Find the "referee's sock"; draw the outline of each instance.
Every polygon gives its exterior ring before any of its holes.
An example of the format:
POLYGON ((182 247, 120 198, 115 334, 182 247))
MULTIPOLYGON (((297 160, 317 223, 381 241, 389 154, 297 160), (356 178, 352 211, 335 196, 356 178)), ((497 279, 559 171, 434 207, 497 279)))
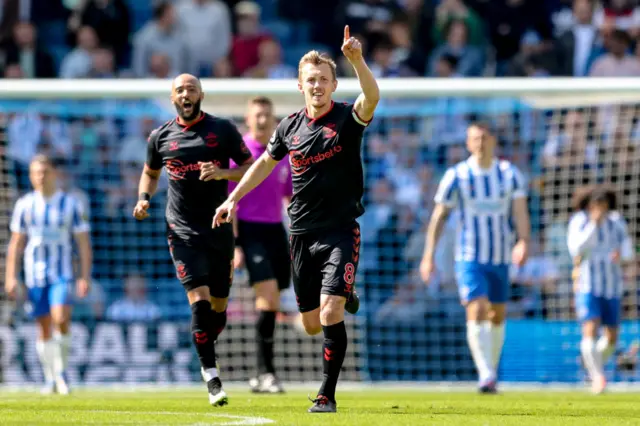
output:
POLYGON ((257 360, 258 372, 260 375, 270 373, 275 375, 275 371, 273 363, 274 354, 273 347, 273 339, 276 321, 276 312, 270 311, 264 311, 260 310, 258 313, 258 319, 256 325, 257 355, 257 360))
POLYGON ((213 341, 217 340, 219 335, 220 335, 226 326, 227 322, 227 313, 226 308, 223 312, 218 312, 212 309, 212 317, 213 341))
POLYGON ((216 363, 215 360, 214 333, 212 332, 213 316, 210 302, 206 300, 200 300, 191 305, 192 315, 192 321, 191 326, 193 342, 207 381, 214 377, 217 377, 216 363))
POLYGON ((343 322, 328 326, 322 326, 324 335, 323 352, 323 381, 318 394, 323 396, 335 403, 335 392, 338 379, 345 356, 347 347, 347 335, 344 320, 343 322))

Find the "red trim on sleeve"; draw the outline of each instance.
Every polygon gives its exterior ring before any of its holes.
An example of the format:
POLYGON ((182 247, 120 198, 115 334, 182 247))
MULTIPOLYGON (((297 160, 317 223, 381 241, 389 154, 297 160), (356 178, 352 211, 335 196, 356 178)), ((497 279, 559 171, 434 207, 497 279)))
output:
POLYGON ((373 115, 371 119, 367 120, 365 120, 360 116, 355 108, 355 106, 352 110, 359 120, 363 122, 364 123, 369 124, 373 119, 373 115))

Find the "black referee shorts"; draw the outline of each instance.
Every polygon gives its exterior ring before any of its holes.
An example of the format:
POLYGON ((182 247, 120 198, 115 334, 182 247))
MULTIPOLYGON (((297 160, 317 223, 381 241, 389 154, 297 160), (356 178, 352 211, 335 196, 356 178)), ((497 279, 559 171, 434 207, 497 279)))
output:
POLYGON ((284 226, 280 223, 276 224, 247 222, 238 220, 238 235, 237 244, 242 248, 245 259, 245 263, 249 276, 250 285, 273 279, 277 281, 279 290, 283 290, 289 287, 291 271, 288 240, 284 226))
POLYGON ((298 305, 299 311, 304 313, 320 307, 320 294, 334 295, 346 297, 352 292, 359 261, 360 237, 360 228, 358 222, 354 223, 345 227, 298 235, 290 235, 293 283, 298 305))
POLYGON ((225 298, 229 296, 233 278, 233 232, 228 236, 223 234, 214 246, 205 242, 188 241, 174 234, 169 234, 168 239, 170 253, 176 270, 176 275, 187 292, 204 285, 209 287, 211 296, 217 298, 225 298))

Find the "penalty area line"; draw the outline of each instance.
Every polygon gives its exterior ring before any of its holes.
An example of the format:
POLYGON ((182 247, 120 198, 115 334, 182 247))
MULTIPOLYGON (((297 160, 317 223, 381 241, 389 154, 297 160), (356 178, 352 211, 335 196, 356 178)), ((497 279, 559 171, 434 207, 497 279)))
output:
MULTIPOLYGON (((134 416, 138 415, 161 416, 205 417, 214 419, 216 418, 225 421, 222 423, 205 423, 201 422, 189 424, 191 426, 248 426, 272 424, 276 422, 274 420, 262 417, 258 417, 235 415, 219 413, 195 413, 167 411, 131 411, 109 410, 91 410, 73 409, 72 411, 78 413, 96 414, 121 415, 134 416)), ((37 409, 38 413, 47 412, 51 412, 60 413, 60 410, 37 409)), ((3 411, 20 411, 12 409, 2 409, 3 411)))

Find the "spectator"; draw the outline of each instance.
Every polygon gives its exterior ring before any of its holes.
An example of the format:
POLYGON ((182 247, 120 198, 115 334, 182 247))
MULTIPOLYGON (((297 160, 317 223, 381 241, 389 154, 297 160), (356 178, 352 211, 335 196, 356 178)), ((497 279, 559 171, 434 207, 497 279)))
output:
POLYGON ((187 64, 189 63, 184 35, 176 23, 174 7, 169 2, 164 2, 155 7, 153 14, 153 20, 149 22, 135 34, 133 42, 133 59, 132 63, 134 74, 138 77, 146 77, 150 74, 151 56, 156 53, 162 53, 170 58, 171 68, 171 75, 177 75, 188 70, 187 64))
POLYGON ((640 7, 637 6, 637 0, 602 0, 602 4, 595 13, 594 18, 595 25, 606 32, 616 29, 625 31, 629 33, 631 37, 638 37, 640 28, 640 7))
POLYGON ((24 72, 19 64, 9 64, 9 65, 5 67, 4 74, 4 78, 11 79, 18 79, 25 78, 24 72))
POLYGON ((122 164, 127 163, 135 163, 138 167, 142 167, 146 160, 147 137, 156 126, 156 124, 153 118, 149 116, 145 116, 139 120, 139 124, 133 131, 129 133, 121 143, 118 155, 118 159, 122 164))
POLYGON ((233 73, 238 76, 242 75, 249 69, 257 65, 259 61, 259 47, 263 40, 271 38, 269 34, 261 30, 260 25, 260 20, 261 8, 257 3, 250 1, 241 1, 236 5, 235 10, 237 18, 237 34, 234 38, 230 56, 233 73))
POLYGON ((621 30, 614 30, 611 34, 605 37, 605 46, 609 53, 603 55, 595 61, 589 75, 595 77, 631 77, 640 76, 640 59, 628 52, 631 42, 628 34, 621 30))
POLYGON ((342 29, 345 25, 349 25, 352 33, 363 34, 366 39, 379 32, 386 32, 395 15, 402 11, 396 1, 378 0, 343 0, 336 10, 337 22, 337 28, 333 30, 334 37, 330 40, 327 40, 331 46, 340 46, 342 42, 342 29))
POLYGON ((116 66, 113 51, 108 48, 104 47, 94 50, 92 57, 92 64, 91 69, 88 75, 88 78, 116 78, 116 66))
POLYGON ((556 50, 559 67, 558 75, 569 76, 582 77, 586 76, 596 56, 602 53, 602 49, 597 27, 593 21, 593 16, 594 8, 592 0, 574 0, 572 17, 574 23, 570 29, 560 35, 556 43, 556 50))
POLYGON ((435 45, 440 45, 446 42, 447 36, 447 31, 452 21, 461 21, 465 23, 467 32, 467 38, 470 44, 479 47, 486 45, 486 40, 484 24, 482 20, 474 10, 469 8, 465 5, 463 0, 442 0, 436 9, 435 14, 435 24, 432 28, 432 37, 435 45))
POLYGON ((126 277, 124 285, 125 297, 114 302, 107 310, 107 319, 111 321, 124 322, 149 322, 158 320, 161 315, 160 308, 154 303, 148 300, 146 294, 146 281, 144 277, 138 274, 131 274, 126 277))
POLYGON ((393 57, 394 47, 386 33, 384 36, 381 36, 378 42, 374 46, 371 53, 372 63, 369 65, 371 70, 376 78, 401 77, 415 76, 415 72, 409 68, 395 61, 393 57))
POLYGON ((297 70, 293 67, 282 62, 282 52, 281 47, 278 41, 271 39, 264 39, 259 46, 259 63, 254 67, 245 72, 245 77, 256 78, 267 78, 271 79, 294 78, 297 76, 297 70))
POLYGON ((127 65, 127 60, 129 48, 129 37, 131 29, 129 9, 123 0, 88 0, 80 16, 80 26, 92 26, 96 31, 99 39, 101 43, 112 48, 119 66, 127 65))
POLYGON ((55 71, 52 57, 45 51, 36 45, 36 41, 37 33, 35 27, 30 22, 19 22, 14 26, 13 37, 13 41, 7 49, 6 56, 6 65, 19 64, 25 78, 51 78, 55 77, 55 71))
POLYGON ((412 41, 410 21, 407 17, 401 19, 394 19, 389 27, 389 36, 394 48, 392 54, 392 62, 399 64, 402 67, 404 67, 414 75, 423 75, 425 68, 425 46, 417 45, 412 41))
POLYGON ((60 78, 86 78, 89 74, 92 68, 93 59, 93 55, 100 42, 95 31, 92 27, 84 26, 78 30, 77 37, 77 47, 70 52, 64 59, 61 65, 60 74, 60 78))
POLYGON ((230 50, 232 37, 231 24, 231 17, 227 5, 220 0, 186 0, 177 5, 177 14, 181 30, 184 36, 188 52, 188 56, 190 63, 188 71, 196 75, 206 76, 211 75, 212 65, 228 55, 230 50))
POLYGON ((154 53, 150 59, 149 72, 149 77, 152 78, 166 79, 171 77, 171 67, 170 58, 166 54, 162 53, 154 53))
POLYGON ((429 72, 430 76, 437 76, 436 65, 442 55, 447 54, 456 57, 457 63, 455 74, 467 77, 478 77, 482 75, 484 68, 484 59, 481 51, 477 46, 470 45, 468 37, 468 28, 466 22, 459 20, 452 20, 444 30, 446 37, 446 42, 434 50, 430 59, 429 72))
MULTIPOLYGON (((432 50, 434 45, 432 34, 432 30, 435 26, 434 22, 435 18, 435 7, 433 2, 428 0, 403 0, 402 3, 405 9, 402 17, 396 20, 404 21, 408 26, 411 40, 416 52, 423 58, 426 58, 432 50)), ((424 75, 424 60, 421 60, 415 68, 419 75, 424 75)), ((391 35, 393 40, 393 29, 391 29, 391 35)))
POLYGON ((495 50, 497 65, 497 76, 504 76, 509 68, 509 63, 518 52, 523 35, 530 30, 536 31, 545 45, 552 41, 552 28, 550 18, 545 7, 540 7, 540 0, 493 0, 489 1, 479 0, 467 0, 466 4, 475 9, 484 20, 490 34, 491 41, 495 50))

